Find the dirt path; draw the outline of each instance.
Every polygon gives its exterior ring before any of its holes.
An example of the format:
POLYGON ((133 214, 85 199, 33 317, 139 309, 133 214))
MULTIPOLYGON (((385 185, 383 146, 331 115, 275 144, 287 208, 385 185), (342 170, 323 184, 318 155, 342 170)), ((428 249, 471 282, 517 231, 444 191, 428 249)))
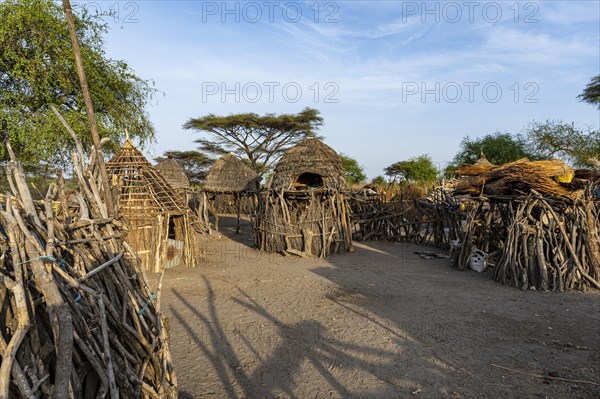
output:
MULTIPOLYGON (((182 398, 550 398, 600 398, 600 387, 581 383, 544 381, 489 366, 495 364, 535 374, 556 372, 563 378, 600 382, 600 295, 596 293, 542 293, 501 286, 480 273, 454 271, 445 259, 424 260, 412 252, 424 249, 416 246, 386 243, 356 244, 357 252, 319 261, 263 254, 248 247, 250 236, 242 234, 233 241, 227 237, 206 243, 209 261, 195 269, 175 268, 166 272, 162 306, 169 319, 172 350, 182 398)), ((223 223, 226 235, 231 233, 227 223, 223 223)))

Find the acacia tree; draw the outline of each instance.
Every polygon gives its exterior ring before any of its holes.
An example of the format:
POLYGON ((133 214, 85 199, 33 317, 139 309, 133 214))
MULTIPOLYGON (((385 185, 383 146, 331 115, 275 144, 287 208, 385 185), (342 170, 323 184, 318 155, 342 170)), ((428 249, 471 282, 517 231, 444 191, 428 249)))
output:
MULTIPOLYGON (((64 166, 69 163, 70 151, 75 145, 49 107, 54 104, 80 138, 84 146, 89 149, 92 142, 86 117, 85 108, 64 13, 60 5, 50 0, 8 0, 0 3, 0 83, 0 119, 6 127, 6 133, 21 160, 30 167, 42 164, 64 166)), ((106 58, 103 36, 107 31, 107 25, 96 17, 88 14, 83 7, 74 16, 74 22, 96 116, 100 136, 110 138, 111 142, 106 146, 108 151, 115 150, 122 139, 126 128, 142 145, 154 139, 155 130, 144 108, 156 92, 152 82, 140 79, 124 61, 106 58)))
POLYGON ((241 158, 247 160, 250 166, 257 172, 262 174, 268 171, 287 149, 297 144, 308 137, 314 137, 319 127, 323 125, 323 119, 317 109, 306 108, 297 114, 283 114, 277 115, 270 113, 262 116, 252 113, 233 114, 226 116, 219 116, 211 114, 198 118, 192 118, 183 125, 184 128, 198 131, 207 134, 207 137, 195 140, 199 144, 202 151, 218 156, 233 152, 241 158))
POLYGON ((386 175, 389 176, 393 179, 400 178, 409 182, 417 182, 422 183, 435 182, 437 178, 437 171, 431 157, 427 154, 410 158, 409 160, 397 162, 389 166, 384 169, 386 175))
POLYGON ((360 183, 366 180, 367 177, 364 173, 364 168, 353 158, 345 154, 339 154, 346 174, 346 180, 349 185, 360 183))
POLYGON ((192 185, 200 185, 204 180, 214 160, 206 155, 198 151, 165 151, 162 157, 154 158, 157 163, 162 161, 169 157, 175 160, 180 166, 186 174, 192 185))
POLYGON ((578 99, 583 102, 594 105, 597 105, 598 109, 600 109, 600 75, 596 75, 598 76, 593 77, 588 84, 584 90, 583 93, 578 96, 578 99))
POLYGON ((576 166, 593 166, 593 159, 600 157, 600 130, 595 130, 591 128, 584 130, 577 128, 574 123, 567 123, 556 120, 547 120, 544 122, 532 122, 526 130, 526 134, 531 150, 540 158, 561 158, 576 166))

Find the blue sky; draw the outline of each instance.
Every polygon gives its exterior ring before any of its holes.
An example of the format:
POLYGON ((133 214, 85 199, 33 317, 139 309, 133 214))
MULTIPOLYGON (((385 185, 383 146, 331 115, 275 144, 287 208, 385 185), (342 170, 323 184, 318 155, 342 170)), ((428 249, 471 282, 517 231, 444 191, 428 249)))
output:
POLYGON ((187 119, 211 113, 224 114, 243 112, 295 113, 308 106, 319 109, 326 122, 320 132, 330 146, 359 160, 370 178, 382 173, 383 168, 394 162, 427 153, 442 167, 453 157, 463 136, 475 137, 498 131, 519 133, 532 121, 556 119, 596 128, 600 125, 600 114, 596 108, 575 99, 594 75, 600 73, 600 1, 445 2, 359 1, 254 1, 248 2, 194 1, 87 2, 101 12, 118 11, 118 17, 104 17, 111 29, 106 41, 108 57, 126 60, 141 77, 154 80, 158 89, 165 92, 147 109, 158 131, 157 143, 145 153, 153 158, 167 150, 193 150, 199 134, 180 128, 187 119))

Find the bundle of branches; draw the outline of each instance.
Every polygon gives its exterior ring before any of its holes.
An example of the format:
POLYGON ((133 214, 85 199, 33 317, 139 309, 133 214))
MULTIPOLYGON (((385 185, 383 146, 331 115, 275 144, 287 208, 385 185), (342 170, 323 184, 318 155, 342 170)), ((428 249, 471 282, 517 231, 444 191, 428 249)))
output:
POLYGON ((524 159, 499 166, 466 166, 457 172, 465 177, 457 182, 455 188, 455 194, 467 194, 478 195, 482 194, 495 195, 528 194, 534 190, 542 194, 553 196, 568 196, 575 197, 581 193, 580 184, 573 183, 574 170, 561 160, 530 161, 524 159), (482 173, 477 173, 480 169, 482 173))
POLYGON ((470 250, 474 246, 487 252, 494 251, 496 260, 492 278, 504 284, 510 284, 523 289, 533 288, 543 290, 577 290, 584 291, 590 288, 600 289, 600 205, 593 195, 598 186, 589 184, 581 197, 572 202, 562 201, 544 196, 534 191, 531 195, 524 197, 497 197, 481 198, 479 206, 470 213, 465 228, 465 236, 458 263, 459 269, 467 269, 470 250))
POLYGON ((0 315, 0 398, 104 398, 176 398, 176 382, 171 363, 167 333, 160 311, 160 284, 157 294, 152 292, 133 250, 123 240, 124 230, 121 222, 109 217, 100 196, 96 162, 92 151, 89 168, 84 168, 82 151, 74 155, 75 172, 79 182, 79 189, 67 197, 62 174, 49 189, 44 202, 37 203, 32 200, 21 166, 16 161, 8 143, 11 160, 7 173, 12 193, 8 194, 0 212, 0 304, 2 308, 0 315))

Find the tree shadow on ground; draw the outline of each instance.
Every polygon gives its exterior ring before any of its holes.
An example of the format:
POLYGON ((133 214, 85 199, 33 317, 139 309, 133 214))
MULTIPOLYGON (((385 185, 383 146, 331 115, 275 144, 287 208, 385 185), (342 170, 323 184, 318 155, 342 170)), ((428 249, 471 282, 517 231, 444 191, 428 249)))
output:
POLYGON ((356 372, 369 374, 382 381, 386 379, 377 375, 381 367, 389 368, 397 366, 397 353, 366 345, 359 345, 331 337, 324 325, 317 320, 302 320, 292 323, 285 323, 275 317, 271 313, 238 287, 239 297, 233 297, 232 301, 242 308, 252 312, 262 319, 265 325, 273 327, 265 330, 266 337, 273 345, 267 352, 260 349, 254 333, 241 328, 229 329, 220 319, 216 309, 215 296, 210 281, 203 279, 207 295, 206 300, 207 310, 206 315, 198 310, 198 306, 173 288, 174 295, 197 320, 191 320, 180 311, 172 307, 171 312, 177 321, 184 327, 192 342, 202 353, 219 379, 227 397, 233 399, 244 397, 251 398, 273 398, 280 397, 295 398, 296 377, 303 368, 312 367, 320 378, 325 381, 330 392, 327 396, 346 398, 372 398, 374 393, 365 386, 366 393, 350 392, 336 375, 338 367, 351 368, 356 372), (248 368, 248 357, 241 358, 236 348, 246 347, 245 353, 250 354, 254 367, 248 368), (365 357, 373 360, 366 361, 365 357))

